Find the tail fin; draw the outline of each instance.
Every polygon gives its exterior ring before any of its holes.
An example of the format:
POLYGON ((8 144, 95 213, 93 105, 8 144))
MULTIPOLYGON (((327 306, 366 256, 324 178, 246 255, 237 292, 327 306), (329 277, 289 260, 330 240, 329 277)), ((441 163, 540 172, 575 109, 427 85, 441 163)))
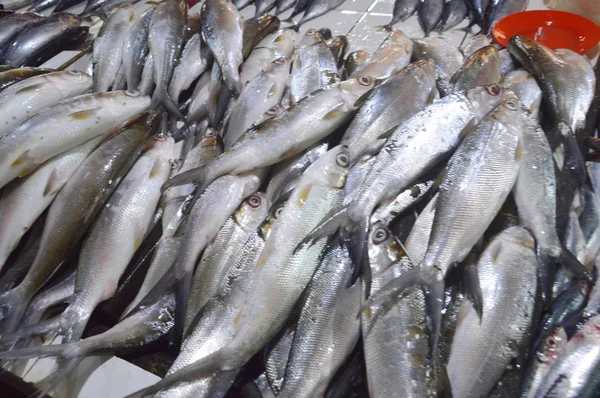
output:
POLYGON ((0 311, 1 327, 0 336, 5 336, 14 332, 21 321, 32 298, 26 289, 22 286, 18 286, 13 289, 6 292, 0 296, 0 311))
POLYGON ((18 359, 52 357, 56 357, 71 358, 84 355, 83 350, 79 347, 78 343, 68 343, 70 344, 47 345, 17 349, 16 350, 0 352, 0 358, 13 358, 18 359))
POLYGON ((179 348, 181 346, 181 342, 183 338, 183 332, 191 288, 191 284, 193 275, 193 271, 183 275, 183 277, 177 279, 176 284, 176 300, 174 325, 171 331, 170 340, 171 346, 179 348))
POLYGON ((44 335, 52 332, 61 333, 61 325, 62 315, 60 315, 50 319, 28 327, 21 329, 13 333, 9 334, 5 334, 0 341, 3 344, 13 343, 23 339, 44 335))
POLYGON ((340 231, 340 237, 347 245, 350 251, 350 255, 354 264, 354 274, 352 280, 355 281, 361 273, 364 276, 365 290, 367 297, 370 293, 370 287, 371 283, 370 270, 367 248, 371 211, 367 215, 359 220, 354 220, 350 217, 340 231))
POLYGON ((431 333, 431 357, 436 361, 438 357, 439 339, 440 339, 442 315, 444 307, 444 292, 445 284, 443 279, 439 280, 424 286, 423 289, 425 295, 428 323, 429 329, 431 333))
POLYGON ((347 208, 342 208, 341 210, 331 213, 322 220, 320 224, 303 239, 294 250, 294 253, 298 251, 301 247, 307 245, 311 246, 317 240, 334 234, 348 219, 347 208))
POLYGON ((563 123, 559 123, 559 129, 563 139, 565 160, 564 161, 564 168, 568 170, 571 175, 578 181, 579 185, 584 185, 587 180, 587 176, 584 157, 581 151, 575 135, 567 125, 563 123))
POLYGON ((181 112, 178 107, 168 94, 166 88, 161 89, 157 88, 154 92, 152 99, 151 108, 156 110, 161 104, 166 109, 169 114, 176 117, 180 120, 187 124, 186 119, 181 112))
POLYGON ((205 178, 206 174, 206 166, 195 168, 178 174, 172 177, 163 184, 162 189, 163 191, 172 187, 184 185, 190 183, 195 183, 198 187, 206 184, 205 178))

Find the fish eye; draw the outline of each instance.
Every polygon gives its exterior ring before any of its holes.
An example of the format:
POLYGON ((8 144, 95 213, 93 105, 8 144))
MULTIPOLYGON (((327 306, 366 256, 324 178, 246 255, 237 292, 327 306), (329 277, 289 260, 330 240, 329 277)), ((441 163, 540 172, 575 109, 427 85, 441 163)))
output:
POLYGON ((373 237, 373 243, 378 244, 382 243, 388 239, 388 231, 384 228, 379 228, 374 232, 373 237))
POLYGON ((515 111, 516 109, 517 111, 517 104, 515 100, 511 99, 510 99, 506 101, 505 100, 504 105, 507 109, 515 111))
POLYGON ((495 84, 488 86, 487 89, 488 93, 493 96, 498 96, 501 92, 501 88, 499 85, 495 84))
POLYGON ((217 135, 217 133, 214 129, 210 129, 210 128, 206 131, 205 136, 205 137, 209 138, 218 136, 217 135))
POLYGON ((363 86, 368 86, 372 84, 372 78, 368 76, 362 76, 358 78, 358 83, 363 86))
POLYGON ((135 97, 133 98, 140 96, 141 93, 139 91, 133 90, 129 90, 125 91, 125 94, 130 97, 135 97))
POLYGON ((553 337, 549 337, 547 340, 547 345, 552 349, 556 347, 556 341, 553 337))
POLYGON ((278 58, 273 61, 276 64, 284 64, 285 61, 284 58, 278 58))
POLYGON ((277 106, 272 106, 274 107, 269 108, 266 112, 268 115, 273 116, 277 114, 279 110, 277 106))
POLYGON ((74 76, 79 76, 80 74, 80 72, 71 70, 68 70, 70 71, 66 71, 70 74, 74 76))
POLYGON ((247 203, 253 208, 257 208, 261 205, 262 201, 260 197, 256 195, 252 195, 247 199, 247 203))
POLYGON ((347 154, 345 153, 339 153, 336 157, 336 164, 341 167, 347 167, 349 164, 349 158, 347 154))
POLYGON ((282 206, 280 206, 275 210, 274 215, 273 213, 275 219, 278 219, 280 216, 283 210, 283 206, 284 208, 283 204, 282 206))

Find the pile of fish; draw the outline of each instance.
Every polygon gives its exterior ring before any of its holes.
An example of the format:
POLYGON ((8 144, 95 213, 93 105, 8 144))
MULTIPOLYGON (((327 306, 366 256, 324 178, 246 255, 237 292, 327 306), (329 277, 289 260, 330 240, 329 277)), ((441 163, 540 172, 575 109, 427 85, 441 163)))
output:
MULTIPOLYGON (((312 29, 301 35, 269 14, 243 20, 230 0, 205 0, 199 15, 189 15, 185 2, 170 0, 140 8, 126 3, 110 11, 91 47, 90 73, 31 67, 48 55, 37 46, 20 48, 40 21, 7 34, 2 58, 8 65, 0 74, 0 356, 4 369, 19 369, 26 358, 57 357, 57 369, 39 384, 45 392, 65 381, 85 357, 150 349, 168 340, 175 359, 161 381, 132 396, 187 397, 237 395, 296 397, 328 396, 591 397, 600 389, 600 285, 595 282, 600 244, 600 142, 597 138, 600 106, 597 72, 586 58, 568 50, 551 50, 523 36, 514 36, 505 50, 479 34, 459 49, 443 38, 411 38, 393 29, 375 52, 347 52, 348 38, 312 29), (107 307, 114 320, 104 332, 90 335, 91 317, 107 307), (61 335, 62 344, 39 346, 35 337, 52 338, 61 335)), ((0 35, 17 25, 0 23, 0 35)), ((58 13, 42 21, 70 16, 58 13)), ((13 13, 1 21, 29 14, 13 13)))

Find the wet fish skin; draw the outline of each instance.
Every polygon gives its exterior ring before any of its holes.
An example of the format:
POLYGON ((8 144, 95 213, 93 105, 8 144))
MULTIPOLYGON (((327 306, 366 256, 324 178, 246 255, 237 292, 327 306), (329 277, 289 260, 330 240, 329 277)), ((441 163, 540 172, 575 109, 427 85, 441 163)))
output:
POLYGON ((24 121, 45 107, 50 106, 62 100, 87 93, 92 88, 92 79, 86 73, 73 71, 61 71, 35 76, 12 85, 0 92, 0 138, 8 134, 24 121))
POLYGON ((148 37, 151 20, 155 7, 151 7, 143 13, 133 22, 126 35, 123 42, 123 52, 122 67, 127 83, 127 90, 136 90, 138 89, 146 57, 149 51, 148 46, 148 37))
POLYGON ((168 93, 171 99, 178 104, 180 94, 190 86, 208 67, 211 60, 204 55, 208 52, 202 49, 201 37, 200 34, 195 34, 186 43, 182 53, 179 63, 175 68, 174 74, 169 86, 168 93))
POLYGON ((286 328, 280 333, 280 337, 271 342, 265 349, 265 376, 268 381, 269 386, 272 390, 274 396, 280 392, 283 384, 289 357, 293 342, 296 325, 296 322, 290 322, 286 328))
POLYGON ((278 30, 280 26, 280 21, 277 17, 267 14, 258 17, 250 18, 244 20, 243 33, 243 55, 244 59, 247 59, 251 52, 258 44, 261 41, 268 35, 278 30))
POLYGON ((311 397, 323 395, 332 377, 352 351, 358 339, 360 331, 360 320, 356 315, 360 310, 362 295, 362 284, 360 279, 351 284, 353 265, 347 249, 336 245, 327 250, 322 261, 307 287, 307 296, 298 320, 286 370, 284 381, 278 396, 285 397, 311 397), (311 360, 315 360, 323 366, 314 366, 311 360))
MULTIPOLYGON (((428 390, 429 348, 426 333, 424 296, 420 290, 415 289, 390 307, 370 306, 362 314, 362 330, 369 395, 373 397, 384 397, 394 395, 409 397, 417 397, 424 396, 428 390)), ((375 223, 372 228, 369 237, 369 260, 372 278, 371 293, 375 294, 391 280, 414 267, 406 256, 397 240, 384 223, 375 223)))
POLYGON ((371 223, 379 221, 389 224, 400 214, 408 208, 418 202, 431 191, 435 184, 434 180, 427 180, 417 183, 408 189, 402 192, 390 203, 380 207, 377 209, 371 218, 371 223))
POLYGON ((500 65, 500 59, 498 51, 495 47, 490 45, 482 48, 478 50, 466 60, 464 65, 457 71, 450 81, 454 88, 454 91, 460 92, 480 86, 500 83, 502 77, 500 65))
POLYGON ((144 94, 151 95, 153 94, 155 86, 153 66, 154 61, 151 53, 148 53, 145 60, 137 90, 144 93, 144 94))
POLYGON ((202 35, 204 40, 212 52, 214 57, 222 72, 224 82, 227 88, 233 92, 235 97, 239 95, 242 85, 240 81, 239 69, 243 62, 243 24, 240 16, 237 10, 229 0, 208 0, 202 7, 201 17, 202 25, 202 35))
POLYGON ((415 13, 419 4, 419 0, 395 0, 392 14, 394 14, 389 24, 384 27, 387 29, 392 30, 394 25, 399 22, 404 21, 410 17, 411 15, 415 13))
POLYGON ((6 292, 19 284, 30 269, 39 250, 39 249, 45 216, 37 220, 30 230, 32 231, 27 236, 24 246, 24 252, 13 262, 0 279, 0 292, 6 292))
POLYGON ((347 80, 317 94, 306 98, 262 125, 259 129, 249 131, 228 151, 219 156, 207 167, 186 172, 171 179, 166 186, 180 185, 194 180, 199 185, 199 189, 201 193, 208 184, 219 176, 229 173, 237 174, 267 166, 272 165, 295 155, 306 149, 327 136, 350 117, 355 108, 355 102, 364 94, 373 88, 374 80, 368 77, 347 80), (257 150, 261 153, 255 155, 257 150))
POLYGON ((14 13, 6 17, 2 18, 2 29, 0 32, 0 49, 3 47, 20 32, 32 25, 37 23, 43 19, 42 16, 32 12, 26 12, 22 13, 14 13))
POLYGON ((58 2, 58 0, 39 0, 33 3, 33 5, 27 10, 30 12, 38 13, 56 5, 58 2))
POLYGON ((276 59, 281 58, 290 58, 294 50, 297 35, 295 31, 291 29, 281 29, 268 35, 256 45, 242 66, 240 74, 240 83, 244 85, 258 75, 259 75, 263 68, 267 66, 276 59))
POLYGON ((279 15, 290 9, 294 7, 296 3, 296 0, 277 0, 276 4, 276 8, 275 15, 279 15))
POLYGON ((3 309, 4 321, 2 337, 14 331, 34 293, 44 284, 60 265, 69 249, 81 239, 85 231, 112 193, 121 177, 130 167, 139 153, 159 127, 158 114, 150 112, 132 120, 129 125, 93 152, 82 164, 59 193, 50 208, 44 229, 39 251, 33 264, 25 278, 18 286, 0 296, 0 305, 3 309))
POLYGON ((224 291, 223 285, 228 284, 226 276, 231 265, 231 259, 235 259, 242 251, 247 242, 266 218, 270 206, 265 193, 257 192, 246 199, 235 212, 224 224, 219 231, 214 240, 206 249, 198 265, 192 281, 191 295, 187 310, 184 329, 185 336, 189 328, 198 313, 211 297, 224 291))
POLYGON ((13 182, 4 188, 0 201, 0 268, 4 265, 10 254, 18 245, 25 232, 29 230, 40 215, 52 202, 58 193, 73 174, 76 169, 101 141, 100 136, 59 155, 42 164, 36 171, 24 178, 13 182))
POLYGON ((340 69, 344 61, 344 56, 348 46, 348 40, 346 36, 340 35, 329 39, 326 42, 327 46, 329 47, 336 60, 338 65, 338 69, 340 69))
POLYGON ((550 367, 543 382, 533 395, 537 397, 546 396, 555 392, 563 397, 593 397, 598 390, 599 382, 597 372, 600 359, 600 316, 595 316, 586 322, 578 333, 569 340, 563 352, 550 367))
POLYGON ((371 54, 365 51, 361 50, 356 51, 349 54, 345 61, 344 66, 347 76, 352 75, 355 70, 369 58, 371 54))
POLYGON ((97 37, 93 43, 93 56, 92 54, 94 69, 93 73, 94 85, 94 92, 107 92, 116 82, 116 78, 123 60, 125 41, 128 35, 128 32, 137 18, 135 11, 132 7, 123 6, 117 8, 109 14, 97 37))
POLYGON ((467 5, 464 0, 445 0, 444 6, 441 18, 439 23, 436 29, 442 31, 446 31, 453 28, 457 25, 461 23, 468 15, 468 9, 467 5))
POLYGON ((48 17, 36 24, 30 26, 26 29, 15 36, 6 47, 0 62, 16 67, 27 66, 37 66, 52 56, 57 54, 65 44, 68 45, 70 40, 76 37, 81 30, 80 26, 81 22, 80 18, 71 14, 59 13, 48 17), (50 48, 50 53, 44 54, 43 52, 50 48), (45 59, 39 59, 43 54, 45 59))
POLYGON ((0 152, 2 156, 0 163, 0 187, 5 185, 16 177, 23 177, 31 172, 45 161, 63 152, 105 133, 143 111, 149 106, 150 102, 148 97, 138 92, 115 91, 109 93, 87 94, 63 100, 54 105, 45 108, 18 126, 12 133, 5 136, 0 142, 0 152))
POLYGON ((418 19, 420 25, 425 34, 425 37, 428 37, 438 24, 442 17, 444 6, 444 0, 421 0, 419 4, 417 9, 418 19))
POLYGON ((442 96, 448 95, 452 91, 450 80, 455 73, 462 67, 464 60, 462 53, 448 41, 442 38, 430 38, 412 39, 413 45, 413 60, 427 59, 429 58, 433 59, 436 66, 436 77, 439 91, 442 96))
POLYGON ((427 251, 435 214, 437 201, 440 194, 436 194, 419 214, 405 243, 407 254, 413 264, 420 264, 423 260, 427 251))
POLYGON ((472 37, 467 43, 464 47, 460 47, 460 49, 466 59, 470 58, 475 52, 483 48, 492 44, 492 43, 489 37, 483 34, 477 34, 472 37))
POLYGON ((485 23, 483 29, 487 34, 490 34, 494 26, 498 21, 507 16, 515 13, 525 11, 529 3, 529 0, 493 0, 487 9, 485 15, 485 23))
POLYGON ((503 84, 512 90, 517 96, 521 102, 527 109, 531 113, 534 118, 538 119, 542 98, 542 92, 534 77, 523 69, 518 69, 506 75, 503 81, 503 84))
POLYGON ((481 320, 470 302, 466 301, 462 304, 448 364, 448 374, 452 388, 453 395, 464 397, 478 397, 487 395, 501 377, 510 361, 518 355, 519 349, 525 340, 532 321, 536 291, 536 258, 533 238, 524 228, 512 227, 504 231, 490 242, 478 262, 477 269, 483 297, 483 311, 481 320))
POLYGON ((467 3, 474 12, 476 21, 476 23, 480 25, 483 30, 485 23, 485 18, 487 14, 489 8, 491 8, 491 2, 495 0, 468 0, 468 3, 467 3))
POLYGON ((324 41, 320 40, 316 43, 297 50, 294 55, 289 85, 289 89, 291 97, 292 103, 297 103, 303 98, 310 94, 340 82, 340 78, 337 66, 337 62, 330 49, 324 41))
POLYGON ((260 16, 265 14, 272 10, 276 5, 276 0, 257 0, 255 1, 256 7, 255 12, 255 16, 260 16))
POLYGON ((65 275, 61 280, 36 295, 31 302, 23 319, 21 327, 35 324, 39 322, 47 309, 55 305, 69 303, 75 289, 76 271, 74 270, 65 275))
POLYGON ((435 66, 432 60, 428 59, 411 64, 382 82, 364 102, 344 134, 340 143, 348 145, 352 163, 364 155, 377 154, 386 141, 386 134, 393 130, 431 103, 437 92, 435 77, 435 66))
POLYGON ((413 50, 413 45, 410 39, 400 30, 393 30, 376 51, 358 67, 354 71, 350 77, 365 76, 370 76, 377 79, 384 79, 389 77, 409 64, 413 50))
POLYGON ((230 106, 223 130, 224 138, 224 146, 226 150, 235 144, 244 133, 266 112, 271 108, 279 104, 284 92, 289 74, 291 60, 287 59, 276 59, 262 71, 260 75, 251 80, 242 90, 239 97, 230 106))
POLYGON ((303 15, 302 19, 298 22, 297 27, 320 16, 325 14, 343 4, 344 0, 313 0, 309 2, 308 6, 303 15))
POLYGON ((4 10, 17 10, 30 5, 33 1, 34 0, 3 0, 2 5, 4 10))

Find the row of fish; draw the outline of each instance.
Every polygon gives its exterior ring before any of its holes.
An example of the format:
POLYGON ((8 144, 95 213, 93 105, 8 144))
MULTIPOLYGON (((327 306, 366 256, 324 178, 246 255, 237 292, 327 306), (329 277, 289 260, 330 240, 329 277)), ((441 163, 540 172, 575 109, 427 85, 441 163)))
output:
POLYGON ((88 73, 9 65, 0 75, 0 344, 4 368, 19 369, 27 357, 59 357, 57 369, 39 385, 46 392, 68 378, 84 357, 142 349, 168 339, 176 357, 161 381, 132 396, 223 396, 229 391, 266 396, 525 396, 593 396, 600 386, 600 287, 595 281, 597 255, 600 250, 599 193, 600 170, 593 161, 600 107, 595 70, 586 58, 566 49, 553 51, 523 36, 514 36, 505 50, 478 34, 459 50, 443 38, 410 38, 394 29, 373 54, 359 50, 347 55, 348 39, 323 30, 280 29, 278 17, 265 15, 243 20, 230 0, 206 0, 198 15, 189 15, 184 2, 169 0, 158 4, 118 6, 109 13, 92 45, 88 73), (115 318, 107 331, 85 338, 93 312, 107 305, 115 318), (61 345, 35 346, 35 337, 63 336, 61 345))

